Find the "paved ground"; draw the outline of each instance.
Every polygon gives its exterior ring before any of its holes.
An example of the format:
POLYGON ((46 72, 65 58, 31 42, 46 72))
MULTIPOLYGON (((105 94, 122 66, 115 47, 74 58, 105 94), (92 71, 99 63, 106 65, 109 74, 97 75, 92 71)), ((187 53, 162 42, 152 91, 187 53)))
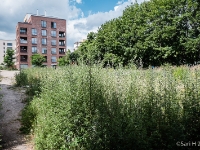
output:
POLYGON ((2 136, 2 140, 3 150, 31 150, 33 149, 31 145, 28 141, 26 136, 21 134, 20 135, 19 129, 21 125, 20 122, 20 114, 25 104, 22 102, 25 96, 24 92, 26 91, 24 89, 16 88, 12 86, 14 82, 14 75, 19 72, 17 71, 9 71, 1 70, 0 72, 1 80, 0 85, 1 89, 0 91, 0 95, 2 95, 2 109, 0 112, 1 117, 0 120, 0 132, 2 136))

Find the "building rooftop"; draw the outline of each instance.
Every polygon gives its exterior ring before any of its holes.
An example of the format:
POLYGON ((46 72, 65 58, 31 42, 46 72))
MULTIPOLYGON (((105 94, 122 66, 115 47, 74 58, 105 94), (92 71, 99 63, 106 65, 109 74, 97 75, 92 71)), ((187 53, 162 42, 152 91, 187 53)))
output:
POLYGON ((31 16, 40 17, 52 18, 55 19, 65 20, 67 19, 63 19, 56 17, 51 16, 41 15, 35 14, 27 13, 25 16, 23 21, 25 22, 29 22, 27 21, 29 20, 31 16))

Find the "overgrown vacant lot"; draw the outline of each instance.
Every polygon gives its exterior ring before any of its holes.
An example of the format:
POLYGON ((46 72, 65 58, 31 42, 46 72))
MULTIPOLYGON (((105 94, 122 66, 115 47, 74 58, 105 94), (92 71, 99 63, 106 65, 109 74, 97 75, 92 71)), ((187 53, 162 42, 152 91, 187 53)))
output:
POLYGON ((186 142, 191 141, 198 141, 200 138, 200 103, 200 69, 192 69, 185 67, 166 67, 158 69, 137 70, 135 69, 110 69, 96 67, 82 66, 70 66, 68 67, 55 69, 41 68, 34 68, 22 71, 19 75, 16 76, 17 85, 21 86, 28 84, 27 94, 34 95, 33 101, 32 99, 24 110, 22 118, 23 126, 22 130, 34 134, 35 148, 39 150, 48 149, 77 149, 94 150, 116 149, 120 150, 139 149, 178 149, 177 142, 180 141, 186 142))

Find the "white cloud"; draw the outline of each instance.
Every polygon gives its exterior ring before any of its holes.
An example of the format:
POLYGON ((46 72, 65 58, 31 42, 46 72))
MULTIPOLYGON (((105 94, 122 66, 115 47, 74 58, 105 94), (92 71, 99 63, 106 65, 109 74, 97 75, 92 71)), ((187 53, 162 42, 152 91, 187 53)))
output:
POLYGON ((114 9, 116 12, 119 6, 115 6, 114 9))
MULTIPOLYGON (((131 5, 130 4, 135 2, 135 0, 129 0, 125 2, 122 0, 123 1, 119 1, 116 6, 113 7, 113 10, 111 10, 107 12, 100 12, 93 14, 92 13, 87 17, 79 19, 70 20, 68 21, 67 30, 68 42, 68 46, 67 48, 71 50, 73 49, 73 43, 79 41, 83 40, 81 39, 86 39, 88 33, 94 31, 92 32, 96 32, 101 25, 107 21, 112 20, 110 19, 116 18, 122 15, 123 11, 127 5, 131 5)), ((139 4, 139 0, 137 1, 139 4)), ((140 1, 144 1, 142 0, 140 0, 140 1)))
POLYGON ((82 0, 77 0, 75 1, 79 4, 82 3, 82 0))
POLYGON ((120 5, 125 1, 123 0, 122 1, 118 1, 117 5, 120 5))

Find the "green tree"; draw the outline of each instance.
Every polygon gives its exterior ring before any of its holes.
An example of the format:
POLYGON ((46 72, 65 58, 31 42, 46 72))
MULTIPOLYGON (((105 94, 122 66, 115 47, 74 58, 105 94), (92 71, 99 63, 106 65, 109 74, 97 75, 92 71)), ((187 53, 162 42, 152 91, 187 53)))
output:
POLYGON ((65 66, 70 64, 70 61, 67 56, 64 56, 58 59, 58 66, 65 66))
POLYGON ((66 55, 58 59, 58 66, 65 66, 70 64, 71 62, 71 61, 70 57, 71 53, 69 49, 66 53, 66 55))
POLYGON ((44 55, 43 57, 41 54, 35 54, 31 56, 31 61, 32 65, 34 65, 38 67, 42 67, 43 65, 44 60, 45 61, 44 55))
POLYGON ((72 64, 77 64, 78 55, 79 54, 75 52, 71 52, 69 49, 66 53, 66 55, 58 59, 58 65, 60 66, 64 66, 72 64))
POLYGON ((97 33, 91 32, 87 34, 87 40, 82 43, 78 48, 71 56, 71 58, 75 59, 75 61, 79 58, 82 62, 87 64, 94 63, 95 63, 95 60, 98 60, 98 52, 95 46, 96 34, 97 33))
POLYGON ((6 66, 7 67, 12 68, 14 64, 13 59, 14 54, 14 50, 10 49, 7 49, 6 54, 4 58, 4 62, 6 66))
POLYGON ((77 64, 78 62, 79 55, 78 54, 75 50, 74 52, 71 52, 69 57, 72 63, 73 64, 77 64))

